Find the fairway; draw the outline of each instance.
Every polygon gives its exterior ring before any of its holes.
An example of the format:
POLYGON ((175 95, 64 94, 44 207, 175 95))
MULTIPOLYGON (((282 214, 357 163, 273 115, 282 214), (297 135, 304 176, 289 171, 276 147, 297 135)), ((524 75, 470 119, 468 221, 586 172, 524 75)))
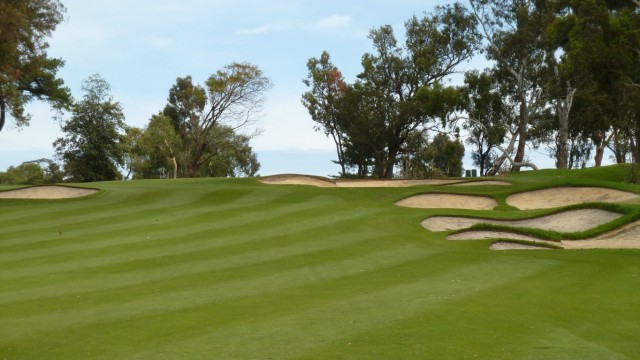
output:
MULTIPOLYGON (((420 224, 431 216, 492 218, 512 221, 551 215, 564 209, 517 210, 506 201, 511 195, 563 186, 608 188, 640 194, 640 186, 623 183, 627 173, 623 166, 598 169, 523 173, 497 179, 513 185, 483 184, 449 186, 439 183, 405 187, 269 185, 254 179, 189 179, 91 183, 99 192, 73 199, 0 199, 0 359, 560 359, 640 359, 640 249, 608 249, 532 251, 490 251, 493 240, 455 241, 445 240, 453 231, 429 231, 420 224), (395 203, 419 194, 444 193, 490 198, 497 204, 495 210, 406 208, 395 203)), ((640 204, 634 201, 615 205, 593 205, 619 214, 585 234, 569 233, 577 238, 601 234, 640 219, 640 204)), ((557 242, 562 233, 542 229, 535 234, 557 242)))

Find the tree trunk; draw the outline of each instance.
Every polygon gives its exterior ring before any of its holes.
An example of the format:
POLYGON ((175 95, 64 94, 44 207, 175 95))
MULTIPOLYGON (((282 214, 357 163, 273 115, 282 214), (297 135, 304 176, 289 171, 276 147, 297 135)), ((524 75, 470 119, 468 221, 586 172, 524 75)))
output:
POLYGON ((170 158, 172 160, 173 166, 173 179, 177 179, 178 166, 177 161, 175 156, 174 156, 170 158))
POLYGON ((6 104, 4 99, 0 99, 0 132, 3 128, 5 123, 6 115, 6 104))
MULTIPOLYGON (((520 106, 519 122, 517 131, 519 140, 515 156, 513 160, 514 163, 522 163, 524 159, 527 137, 527 133, 528 117, 527 110, 526 95, 522 94, 520 101, 521 101, 520 106)), ((518 165, 512 165, 512 171, 520 171, 520 166, 518 165)))
POLYGON ((559 125, 558 134, 556 141, 557 145, 556 154, 556 167, 559 169, 566 169, 568 166, 568 153, 569 131, 569 117, 572 104, 576 89, 571 87, 570 83, 567 81, 567 94, 565 100, 558 100, 556 104, 556 110, 558 114, 559 125))
POLYGON ((568 134, 569 130, 568 121, 568 113, 560 112, 558 134, 556 140, 556 169, 568 169, 568 146, 569 138, 568 134))
POLYGON ((603 144, 599 144, 597 145, 596 146, 596 151, 594 159, 595 163, 595 167, 601 167, 603 158, 605 147, 603 144))
POLYGON ((341 137, 340 136, 335 134, 334 131, 331 131, 331 135, 334 141, 336 148, 338 159, 338 163, 340 164, 341 168, 342 176, 346 176, 346 170, 344 153, 342 145, 341 137))

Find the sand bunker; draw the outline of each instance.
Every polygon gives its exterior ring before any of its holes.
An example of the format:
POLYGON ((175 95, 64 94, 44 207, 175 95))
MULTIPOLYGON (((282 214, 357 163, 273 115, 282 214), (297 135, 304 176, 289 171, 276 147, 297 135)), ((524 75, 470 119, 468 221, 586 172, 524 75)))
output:
POLYGON ((451 194, 432 193, 430 194, 423 194, 410 197, 396 202, 397 205, 405 207, 418 208, 450 208, 461 209, 484 210, 491 210, 498 204, 495 200, 487 197, 451 194))
POLYGON ((512 185, 511 183, 506 181, 490 180, 480 180, 478 181, 464 182, 453 184, 451 185, 454 186, 474 186, 487 185, 504 186, 508 186, 512 185))
POLYGON ((458 185, 462 186, 475 185, 512 185, 504 181, 469 181, 457 179, 436 179, 406 180, 402 179, 392 180, 333 180, 304 175, 287 174, 263 177, 259 180, 265 184, 282 185, 306 185, 322 187, 372 188, 375 187, 407 187, 425 185, 430 185, 434 186, 443 185, 458 185))
POLYGON ((640 249, 640 221, 637 221, 621 228, 608 233, 603 234, 593 239, 577 240, 565 240, 561 241, 561 245, 566 249, 585 249, 608 248, 623 249, 621 248, 640 249))
POLYGON ((413 180, 404 180, 400 179, 398 180, 341 180, 336 182, 337 187, 408 187, 422 185, 445 185, 461 183, 463 180, 443 179, 435 179, 413 180))
POLYGON ((618 202, 627 201, 639 198, 640 195, 613 189, 594 187, 561 187, 528 192, 512 195, 507 198, 507 204, 523 210, 534 209, 541 209, 559 207, 588 202, 618 202))
POLYGON ((560 232, 574 232, 587 230, 611 221, 623 215, 604 210, 594 209, 581 209, 579 210, 567 211, 541 217, 521 220, 501 220, 474 218, 443 216, 436 216, 425 219, 422 223, 422 226, 431 231, 444 231, 459 230, 467 228, 479 223, 484 223, 517 227, 535 228, 560 232))
MULTIPOLYGON (((447 240, 474 240, 497 239, 506 238, 504 239, 525 240, 533 242, 529 247, 536 248, 535 243, 558 245, 565 249, 640 249, 640 221, 638 221, 616 230, 606 233, 594 238, 581 240, 563 240, 559 242, 546 241, 520 234, 506 232, 488 231, 468 231, 448 236, 447 240)), ((506 241, 500 241, 491 245, 489 249, 496 250, 521 249, 523 245, 506 241)))
POLYGON ((302 175, 275 175, 261 178, 260 181, 265 184, 284 185, 307 185, 321 187, 334 187, 336 186, 334 182, 330 180, 308 176, 302 175))
POLYGON ((81 197, 95 193, 99 190, 93 189, 78 188, 62 186, 37 186, 0 192, 0 199, 60 199, 81 197))
POLYGON ((503 238, 508 239, 521 240, 536 241, 540 239, 522 234, 508 232, 490 231, 477 231, 467 231, 447 236, 446 240, 475 240, 496 239, 503 238))
POLYGON ((546 247, 532 245, 528 245, 516 243, 498 241, 490 245, 490 250, 550 250, 550 248, 546 247))

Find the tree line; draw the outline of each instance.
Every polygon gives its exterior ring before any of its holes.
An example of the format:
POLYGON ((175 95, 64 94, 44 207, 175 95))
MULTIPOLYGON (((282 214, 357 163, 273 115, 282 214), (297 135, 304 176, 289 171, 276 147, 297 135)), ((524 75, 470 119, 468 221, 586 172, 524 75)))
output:
POLYGON ((8 0, 0 3, 0 121, 0 131, 9 115, 14 119, 17 126, 27 126, 30 118, 25 111, 25 105, 34 99, 48 101, 54 109, 69 113, 70 117, 62 122, 61 128, 64 134, 53 143, 57 158, 63 162, 61 166, 48 159, 26 162, 0 173, 0 183, 49 183, 65 181, 82 182, 113 180, 123 178, 151 178, 255 176, 261 166, 248 141, 258 133, 253 126, 265 102, 265 93, 272 86, 270 81, 257 66, 246 63, 232 63, 218 70, 207 79, 203 85, 195 84, 190 76, 179 77, 169 90, 166 107, 151 117, 144 129, 126 125, 121 104, 112 97, 109 83, 98 74, 89 77, 82 85, 83 98, 74 101, 63 80, 57 77, 57 72, 64 63, 61 59, 48 58, 46 40, 63 18, 65 8, 59 0, 8 0))
MULTIPOLYGON (((536 166, 527 155, 529 149, 548 149, 559 169, 582 167, 592 160, 599 167, 607 147, 619 162, 640 163, 640 4, 635 0, 470 0, 438 7, 432 12, 410 18, 405 24, 404 41, 400 42, 389 25, 370 30, 371 52, 361 56, 362 70, 353 81, 347 81, 327 51, 307 62, 306 90, 301 99, 319 130, 334 140, 340 176, 390 178, 397 177, 461 176, 465 144, 470 147, 474 164, 484 176, 536 166), (459 85, 453 85, 452 78, 460 75, 461 66, 478 57, 484 57, 489 67, 464 72, 459 85)), ((263 106, 271 82, 255 64, 231 63, 212 74, 201 86, 189 76, 178 78, 168 92, 167 103, 142 129, 126 125, 121 104, 111 97, 109 83, 97 74, 83 82, 83 97, 76 101, 57 73, 65 61, 47 56, 47 39, 64 18, 65 8, 59 0, 7 0, 0 3, 0 131, 9 115, 21 127, 31 120, 24 107, 33 100, 46 101, 56 110, 69 112, 70 117, 62 122, 63 136, 53 143, 60 166, 51 161, 33 161, 9 169, 0 180, 19 182, 23 179, 94 181, 124 178, 159 178, 256 175, 260 165, 248 141, 258 133, 252 125, 263 106)))
POLYGON ((494 175, 501 171, 517 171, 524 167, 538 168, 527 156, 527 149, 546 147, 559 169, 583 167, 592 159, 597 167, 602 164, 605 149, 610 148, 618 162, 640 162, 640 4, 633 0, 469 0, 466 4, 456 3, 439 7, 421 18, 413 17, 405 23, 405 42, 399 43, 390 25, 372 29, 369 35, 374 51, 361 56, 362 72, 349 84, 326 51, 307 62, 308 74, 304 82, 310 89, 302 95, 302 102, 316 124, 316 130, 322 131, 334 141, 342 176, 392 178, 394 174, 404 176, 461 175, 462 134, 482 175, 494 175), (451 85, 451 78, 459 72, 460 65, 477 56, 484 56, 489 67, 465 71, 461 85, 451 85))

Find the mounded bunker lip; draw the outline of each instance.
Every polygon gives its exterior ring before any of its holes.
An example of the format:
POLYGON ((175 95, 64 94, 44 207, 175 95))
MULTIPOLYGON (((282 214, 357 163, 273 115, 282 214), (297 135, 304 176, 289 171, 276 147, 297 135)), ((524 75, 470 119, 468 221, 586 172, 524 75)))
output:
POLYGON ((448 240, 475 240, 498 239, 511 239, 518 240, 537 241, 541 241, 540 239, 530 236, 522 234, 515 233, 503 231, 470 230, 463 232, 450 235, 445 238, 448 240))
POLYGON ((558 187, 546 189, 525 192, 512 195, 507 198, 506 202, 510 205, 522 210, 543 209, 559 207, 582 203, 593 202, 606 202, 610 203, 627 201, 639 198, 638 194, 613 189, 598 187, 558 187))
MULTIPOLYGON (((640 249, 640 220, 594 238, 579 240, 563 240, 559 242, 551 242, 520 234, 506 232, 482 231, 467 231, 447 236, 447 240, 480 240, 506 238, 516 240, 524 240, 531 241, 536 243, 558 245, 565 249, 573 250, 578 249, 640 249)), ((521 244, 517 244, 506 241, 498 241, 489 247, 493 250, 499 250, 522 249, 521 244)))
POLYGON ((489 246, 489 250, 551 250, 550 248, 542 246, 528 245, 516 243, 505 241, 497 241, 489 246))
POLYGON ((398 187, 408 187, 424 185, 430 185, 437 186, 442 185, 465 186, 490 185, 513 185, 507 181, 479 180, 470 181, 459 179, 403 179, 381 180, 370 179, 362 180, 358 179, 350 180, 333 180, 321 177, 307 175, 293 174, 281 174, 261 177, 260 182, 273 185, 305 185, 321 187, 369 188, 398 187))
POLYGON ((290 174, 283 174, 279 175, 274 175, 270 176, 262 177, 259 181, 266 184, 279 185, 305 185, 321 187, 336 187, 335 183, 331 180, 320 177, 315 177, 306 175, 290 174))
POLYGON ((500 220, 480 218, 459 217, 451 216, 436 216, 430 217, 421 222, 422 226, 431 231, 445 231, 466 229, 476 224, 481 223, 519 227, 533 228, 561 232, 575 232, 584 231, 614 220, 622 216, 622 214, 599 209, 580 209, 576 210, 565 211, 540 217, 516 220, 500 220))
POLYGON ((446 208, 458 209, 481 210, 492 210, 498 203, 492 198, 481 196, 465 195, 442 193, 428 193, 416 195, 397 201, 396 205, 405 207, 416 208, 427 208, 431 209, 446 208))
POLYGON ((9 190, 0 192, 0 199, 56 199, 77 198, 93 194, 99 191, 96 189, 71 187, 65 186, 52 185, 48 186, 36 186, 9 190))
POLYGON ((450 185, 453 186, 480 186, 484 185, 503 186, 510 186, 513 184, 511 183, 506 181, 496 180, 478 180, 476 181, 471 181, 452 184, 450 185))

